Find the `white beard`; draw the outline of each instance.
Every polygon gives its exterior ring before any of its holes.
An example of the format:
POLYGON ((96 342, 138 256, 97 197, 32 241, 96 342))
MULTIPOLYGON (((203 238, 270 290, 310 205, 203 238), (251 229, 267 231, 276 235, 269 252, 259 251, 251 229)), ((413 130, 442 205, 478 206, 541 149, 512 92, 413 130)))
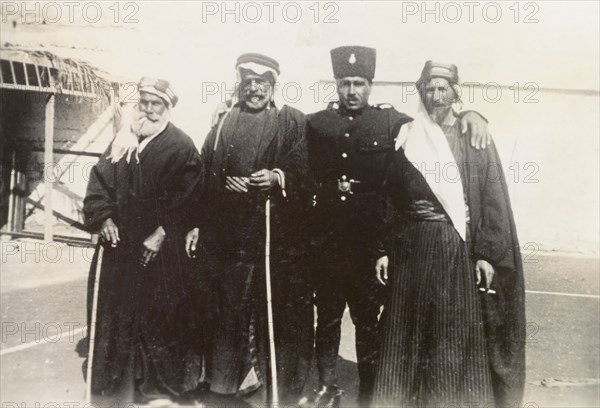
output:
POLYGON ((166 109, 160 117, 156 121, 150 120, 146 114, 138 110, 134 110, 133 120, 131 125, 131 129, 134 134, 139 137, 146 137, 154 135, 163 130, 167 123, 170 119, 170 110, 166 109))

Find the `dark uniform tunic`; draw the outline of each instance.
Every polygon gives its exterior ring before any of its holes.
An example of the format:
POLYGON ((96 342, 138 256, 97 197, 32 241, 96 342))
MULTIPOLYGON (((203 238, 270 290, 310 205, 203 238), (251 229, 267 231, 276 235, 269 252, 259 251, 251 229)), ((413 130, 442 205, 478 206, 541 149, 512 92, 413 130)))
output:
POLYGON ((373 381, 373 367, 376 351, 376 326, 381 303, 380 292, 374 273, 375 260, 384 253, 377 252, 372 242, 377 242, 380 233, 378 220, 385 208, 380 192, 388 160, 394 149, 394 139, 402 124, 412 119, 387 105, 369 106, 358 112, 347 111, 335 104, 310 116, 307 127, 307 137, 310 167, 318 186, 311 218, 313 222, 312 239, 318 321, 316 337, 316 352, 321 385, 337 385, 335 369, 340 340, 340 326, 345 307, 349 305, 351 316, 356 328, 356 348, 360 381, 359 398, 368 400, 371 393, 373 381))

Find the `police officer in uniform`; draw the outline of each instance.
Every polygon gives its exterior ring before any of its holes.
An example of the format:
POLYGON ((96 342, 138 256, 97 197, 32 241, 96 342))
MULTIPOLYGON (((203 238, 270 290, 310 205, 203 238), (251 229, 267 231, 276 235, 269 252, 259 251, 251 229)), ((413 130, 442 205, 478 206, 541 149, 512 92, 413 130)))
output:
POLYGON ((377 323, 381 302, 380 289, 373 271, 376 259, 381 253, 374 252, 372 243, 378 233, 375 221, 385 207, 380 192, 389 155, 394 151, 394 139, 402 124, 412 119, 387 105, 369 105, 368 101, 375 72, 376 52, 372 47, 346 46, 331 50, 331 57, 340 101, 330 104, 328 108, 309 116, 306 133, 309 152, 309 163, 318 187, 314 203, 312 244, 313 252, 318 320, 316 336, 316 352, 320 383, 320 389, 316 397, 315 406, 338 405, 341 393, 337 385, 336 363, 340 341, 341 321, 347 303, 356 331, 356 349, 360 382, 358 402, 368 406, 373 386, 377 336, 377 323))
MULTIPOLYGON (((312 230, 312 241, 318 321, 316 335, 316 352, 320 388, 314 397, 314 406, 338 407, 342 392, 337 385, 336 363, 340 341, 341 321, 347 303, 355 326, 357 363, 360 382, 358 400, 359 405, 368 407, 372 395, 377 349, 377 325, 382 299, 382 286, 377 282, 375 274, 376 259, 386 254, 376 249, 386 234, 379 222, 382 213, 391 215, 381 193, 387 163, 394 150, 394 140, 403 124, 413 120, 408 116, 397 111, 390 104, 368 105, 376 64, 376 49, 359 46, 344 46, 331 50, 331 58, 340 102, 330 104, 327 109, 309 116, 306 132, 311 170, 318 187, 313 203, 312 230)), ((473 113, 466 121, 471 129, 479 127, 487 136, 487 124, 480 115, 473 113)), ((384 269, 388 265, 376 265, 384 269)))

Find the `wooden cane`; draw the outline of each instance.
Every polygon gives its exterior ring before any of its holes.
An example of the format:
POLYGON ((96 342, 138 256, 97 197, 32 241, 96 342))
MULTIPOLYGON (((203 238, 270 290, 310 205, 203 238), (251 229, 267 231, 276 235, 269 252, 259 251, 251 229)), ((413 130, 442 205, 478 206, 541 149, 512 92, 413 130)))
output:
POLYGON ((266 229, 265 240, 265 276, 266 286, 267 308, 268 334, 270 357, 271 383, 271 403, 273 407, 277 406, 279 404, 278 395, 277 370, 274 333, 273 320, 271 280, 270 271, 270 198, 266 199, 265 212, 266 229))
POLYGON ((97 309, 99 290, 99 286, 104 248, 101 244, 99 247, 97 262, 94 275, 94 285, 92 306, 90 327, 88 327, 89 339, 86 381, 86 395, 85 397, 86 405, 91 403, 92 370, 94 351, 94 346, 96 329, 97 309))

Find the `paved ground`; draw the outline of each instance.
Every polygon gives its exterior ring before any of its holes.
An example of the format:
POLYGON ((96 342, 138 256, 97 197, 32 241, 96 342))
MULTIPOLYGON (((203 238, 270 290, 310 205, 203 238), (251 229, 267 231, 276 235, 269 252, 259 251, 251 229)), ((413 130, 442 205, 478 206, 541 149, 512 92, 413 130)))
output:
MULTIPOLYGON (((82 406, 85 386, 81 373, 81 361, 75 350, 76 343, 84 336, 86 279, 91 251, 57 244, 44 245, 32 241, 22 244, 19 251, 9 242, 3 241, 0 282, 2 295, 0 307, 2 327, 0 385, 2 408, 32 407, 49 408, 82 406)), ((527 386, 524 404, 527 408, 544 407, 600 407, 599 388, 599 337, 599 259, 556 255, 538 254, 526 263, 528 340, 527 359, 527 386)), ((344 321, 339 364, 342 388, 347 390, 344 406, 352 406, 356 395, 357 381, 352 324, 348 315, 344 321)))

